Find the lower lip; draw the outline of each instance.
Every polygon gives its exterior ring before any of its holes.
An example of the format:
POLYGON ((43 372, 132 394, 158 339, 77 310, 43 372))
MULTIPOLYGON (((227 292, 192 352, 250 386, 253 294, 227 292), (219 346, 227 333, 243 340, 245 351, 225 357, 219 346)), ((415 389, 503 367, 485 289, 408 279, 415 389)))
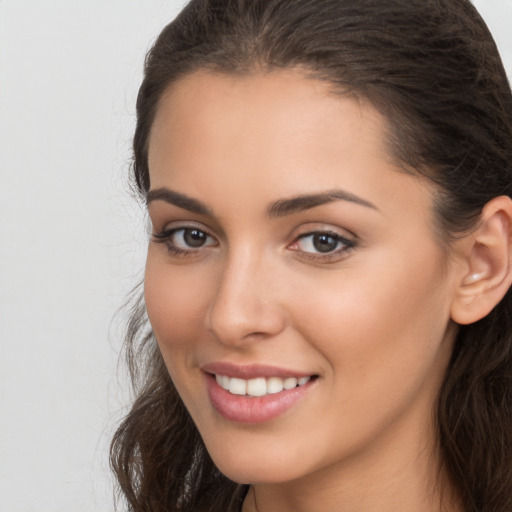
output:
POLYGON ((244 423, 260 423, 269 421, 279 416, 292 407, 302 399, 316 380, 311 380, 307 383, 289 390, 284 390, 278 393, 265 395, 260 397, 252 397, 245 395, 234 395, 217 384, 214 376, 210 374, 206 374, 207 387, 210 400, 213 406, 219 414, 229 421, 244 423))

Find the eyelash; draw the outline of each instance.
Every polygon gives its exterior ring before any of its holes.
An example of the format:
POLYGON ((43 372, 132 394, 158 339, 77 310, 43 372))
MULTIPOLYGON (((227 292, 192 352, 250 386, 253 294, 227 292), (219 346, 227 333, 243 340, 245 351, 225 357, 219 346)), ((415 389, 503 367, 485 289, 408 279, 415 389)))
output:
MULTIPOLYGON (((350 251, 356 247, 356 241, 348 239, 338 233, 332 231, 319 229, 298 236, 288 247, 292 250, 299 253, 301 258, 306 260, 326 263, 340 260, 350 251), (292 248, 307 238, 317 236, 324 236, 332 239, 337 247, 340 243, 342 247, 325 253, 304 251, 299 248, 292 248)), ((180 227, 162 230, 158 233, 152 233, 152 240, 156 243, 160 243, 164 244, 171 255, 175 257, 190 257, 196 255, 207 247, 218 245, 216 242, 215 244, 207 243, 197 248, 192 247, 185 249, 178 247, 172 242, 172 238, 179 232, 183 232, 184 237, 187 232, 196 231, 203 234, 206 240, 216 240, 206 230, 192 226, 190 227, 180 227)))
POLYGON ((347 238, 333 231, 319 229, 302 235, 298 236, 291 246, 298 245, 301 241, 310 237, 321 236, 331 238, 337 246, 341 244, 341 247, 331 251, 323 253, 321 252, 310 252, 298 249, 291 249, 300 252, 300 258, 321 263, 326 263, 338 261, 347 255, 347 253, 356 247, 356 241, 347 238))
POLYGON ((206 247, 213 245, 211 244, 203 245, 194 250, 194 248, 184 249, 176 246, 172 241, 172 237, 182 230, 184 236, 187 232, 196 231, 202 233, 208 239, 215 240, 206 230, 193 226, 191 227, 180 227, 168 229, 164 229, 158 233, 152 233, 152 240, 156 243, 160 243, 164 244, 171 255, 177 257, 189 257, 195 255, 206 247))

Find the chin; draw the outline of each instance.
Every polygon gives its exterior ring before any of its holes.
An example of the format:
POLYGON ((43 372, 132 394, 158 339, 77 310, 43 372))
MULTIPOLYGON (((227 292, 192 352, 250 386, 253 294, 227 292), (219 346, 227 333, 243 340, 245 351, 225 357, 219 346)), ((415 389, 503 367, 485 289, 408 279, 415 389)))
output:
POLYGON ((210 451, 210 455, 219 471, 231 480, 237 483, 242 484, 282 483, 298 479, 307 472, 306 465, 295 457, 290 457, 290 453, 279 453, 279 451, 272 448, 261 448, 256 452, 242 449, 224 450, 218 444, 216 449, 210 451))
POLYGON ((301 476, 285 468, 270 468, 267 466, 263 467, 237 464, 235 465, 220 464, 216 466, 227 478, 239 484, 248 484, 252 485, 259 484, 279 484, 295 480, 301 476))

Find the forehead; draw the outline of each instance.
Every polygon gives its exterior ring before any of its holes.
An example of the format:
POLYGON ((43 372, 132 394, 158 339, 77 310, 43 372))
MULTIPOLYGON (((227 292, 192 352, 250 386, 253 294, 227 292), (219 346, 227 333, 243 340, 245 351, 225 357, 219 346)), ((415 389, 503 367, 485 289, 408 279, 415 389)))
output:
POLYGON ((149 166, 151 171, 157 171, 156 159, 163 152, 178 158, 184 147, 193 146, 199 149, 194 156, 197 160, 213 151, 227 158, 234 155, 238 149, 247 153, 253 152, 262 165, 266 156, 279 154, 291 161, 297 154, 309 152, 310 157, 330 154, 334 142, 338 151, 344 151, 347 157, 354 152, 352 139, 356 138, 384 159, 390 159, 385 147, 387 122, 370 104, 360 99, 331 92, 332 88, 328 83, 307 77, 299 70, 284 70, 268 73, 254 73, 242 76, 197 72, 187 75, 169 87, 160 100, 149 139, 149 166))
POLYGON ((162 95, 153 124, 157 124, 163 115, 168 116, 173 111, 193 117, 194 111, 189 109, 191 101, 201 107, 203 114, 220 114, 223 118, 230 112, 224 109, 228 105, 233 109, 240 109, 248 115, 254 116, 262 108, 273 107, 276 117, 267 121, 276 121, 279 116, 308 119, 314 113, 324 115, 333 109, 342 111, 344 106, 339 99, 346 99, 358 105, 360 117, 370 118, 384 127, 386 123, 383 117, 365 100, 342 90, 335 91, 333 85, 329 82, 315 78, 304 70, 291 68, 266 72, 255 71, 243 74, 230 74, 211 72, 200 70, 186 75, 170 85, 162 95), (188 112, 182 112, 183 107, 188 112))
POLYGON ((261 209, 270 201, 301 194, 342 188, 375 204, 385 204, 384 210, 404 208, 410 200, 410 187, 415 187, 422 206, 431 204, 431 187, 421 179, 406 174, 394 162, 387 149, 387 120, 367 101, 344 94, 334 94, 329 83, 307 77, 299 71, 289 70, 264 74, 258 73, 240 76, 197 72, 180 79, 167 90, 160 102, 151 132, 149 147, 150 188, 169 187, 207 202, 222 201, 222 206, 231 205, 233 212, 252 204, 261 209), (403 188, 404 202, 400 201, 400 192, 403 188))

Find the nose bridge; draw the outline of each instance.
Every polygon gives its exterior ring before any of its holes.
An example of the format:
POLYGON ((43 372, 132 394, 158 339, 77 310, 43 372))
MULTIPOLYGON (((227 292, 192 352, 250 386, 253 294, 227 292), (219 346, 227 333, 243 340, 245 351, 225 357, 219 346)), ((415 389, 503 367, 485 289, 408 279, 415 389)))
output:
POLYGON ((207 327, 222 343, 235 344, 252 339, 271 336, 276 334, 284 328, 284 317, 276 293, 275 283, 272 278, 272 266, 270 258, 265 257, 264 253, 247 244, 230 252, 226 259, 221 272, 218 277, 216 292, 208 311, 207 320, 207 327))

